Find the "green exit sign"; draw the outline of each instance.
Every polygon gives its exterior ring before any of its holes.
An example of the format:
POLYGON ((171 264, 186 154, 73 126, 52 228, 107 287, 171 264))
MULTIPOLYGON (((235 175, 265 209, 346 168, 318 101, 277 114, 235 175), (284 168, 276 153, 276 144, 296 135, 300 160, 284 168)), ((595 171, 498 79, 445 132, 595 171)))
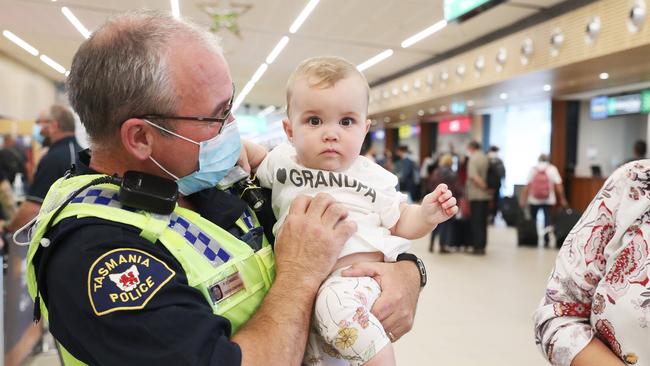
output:
POLYGON ((444 0, 444 13, 446 21, 464 21, 479 13, 504 1, 505 0, 444 0))
POLYGON ((642 103, 641 106, 641 112, 644 113, 650 113, 650 90, 643 90, 641 94, 642 103))

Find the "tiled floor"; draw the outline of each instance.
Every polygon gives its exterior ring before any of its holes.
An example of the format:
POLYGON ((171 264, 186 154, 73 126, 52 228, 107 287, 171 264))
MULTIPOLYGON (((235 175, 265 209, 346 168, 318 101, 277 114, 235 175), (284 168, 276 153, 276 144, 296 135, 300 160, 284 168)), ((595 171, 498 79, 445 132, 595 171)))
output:
MULTIPOLYGON (((412 251, 423 259, 428 269, 429 283, 421 295, 414 329, 395 344, 398 365, 500 366, 515 365, 538 366, 547 365, 534 345, 532 330, 531 315, 541 297, 557 252, 551 249, 533 248, 517 248, 514 228, 490 228, 487 256, 479 257, 456 253, 443 255, 428 253, 428 239, 422 239, 414 242, 412 251)), ((59 365, 56 355, 39 355, 29 362, 30 366, 59 365)))
POLYGON ((413 244, 413 252, 424 259, 428 269, 429 283, 421 294, 417 315, 413 330, 402 338, 395 346, 399 365, 502 366, 509 365, 519 365, 534 366, 547 364, 534 344, 531 316, 543 294, 546 282, 557 254, 557 250, 538 248, 517 248, 515 230, 511 228, 490 228, 486 256, 478 257, 465 254, 432 254, 428 252, 428 240, 420 240, 413 244))

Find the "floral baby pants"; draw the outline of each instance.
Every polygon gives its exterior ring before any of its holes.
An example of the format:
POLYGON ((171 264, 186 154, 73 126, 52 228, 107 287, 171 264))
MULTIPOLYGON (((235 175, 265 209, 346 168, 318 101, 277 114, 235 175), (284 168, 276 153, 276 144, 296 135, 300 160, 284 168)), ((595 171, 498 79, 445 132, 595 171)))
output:
POLYGON ((372 306, 381 293, 381 289, 378 283, 370 277, 341 277, 340 273, 343 268, 332 273, 320 287, 315 303, 311 324, 309 338, 303 365, 363 365, 385 346, 390 343, 388 336, 377 318, 370 313, 372 306))

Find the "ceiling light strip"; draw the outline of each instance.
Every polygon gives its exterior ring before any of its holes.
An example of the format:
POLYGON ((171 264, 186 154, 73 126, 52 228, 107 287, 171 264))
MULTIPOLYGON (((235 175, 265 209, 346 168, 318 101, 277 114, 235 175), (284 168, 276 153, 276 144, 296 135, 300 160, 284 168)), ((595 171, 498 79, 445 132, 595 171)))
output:
POLYGON ((245 86, 236 98, 233 104, 233 111, 237 110, 238 108, 255 85, 255 84, 251 79, 245 86))
POLYGON ((394 51, 391 49, 387 49, 377 55, 358 65, 357 64, 357 68, 359 71, 363 71, 367 69, 384 60, 393 55, 394 51))
POLYGON ((66 74, 66 69, 61 65, 44 54, 40 54, 40 60, 58 72, 62 74, 66 74))
POLYGON ((5 37, 15 44, 34 56, 38 56, 39 52, 38 50, 22 39, 13 33, 7 30, 3 30, 2 34, 5 37))
POLYGON ((407 48, 420 41, 438 32, 443 29, 448 25, 447 21, 443 19, 437 22, 431 26, 416 34, 408 38, 401 43, 401 48, 407 48))
POLYGON ((262 63, 253 75, 251 79, 251 80, 253 83, 254 84, 258 82, 260 78, 261 78, 268 68, 268 64, 264 63, 262 63))
POLYGON ((289 32, 292 33, 296 33, 303 23, 318 4, 320 0, 310 0, 309 2, 294 21, 290 27, 289 32))
POLYGON ((267 64, 271 65, 281 52, 286 46, 290 40, 288 36, 283 36, 270 53, 266 58, 266 60, 265 60, 267 64))
POLYGON ((64 6, 60 9, 64 15, 70 22, 81 34, 85 39, 89 38, 91 33, 80 21, 72 12, 69 8, 68 8, 64 6))
POLYGON ((171 11, 174 18, 179 19, 180 17, 180 7, 179 0, 171 0, 171 11))
POLYGON ((261 117, 265 117, 267 116, 276 110, 276 106, 274 105, 270 105, 258 113, 258 116, 261 117))
MULTIPOLYGON (((259 67, 240 93, 239 94, 233 104, 233 111, 238 108, 255 85, 267 70, 269 65, 273 63, 289 42, 290 38, 287 36, 283 36, 266 58, 264 63, 259 67)), ((289 28, 289 32, 292 34, 297 32, 301 26, 318 4, 320 0, 310 0, 289 28)))

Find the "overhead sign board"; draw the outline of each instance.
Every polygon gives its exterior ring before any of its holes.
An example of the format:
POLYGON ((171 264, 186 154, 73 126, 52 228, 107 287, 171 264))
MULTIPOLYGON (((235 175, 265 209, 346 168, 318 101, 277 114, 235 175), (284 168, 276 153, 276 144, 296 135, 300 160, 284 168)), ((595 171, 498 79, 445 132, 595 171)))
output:
POLYGON ((449 134, 466 133, 470 131, 471 125, 471 119, 468 117, 460 117, 452 119, 443 120, 438 123, 438 132, 440 135, 449 134))
POLYGON ((445 20, 450 21, 463 21, 468 19, 487 9, 504 2, 504 0, 444 0, 444 12, 445 20))

